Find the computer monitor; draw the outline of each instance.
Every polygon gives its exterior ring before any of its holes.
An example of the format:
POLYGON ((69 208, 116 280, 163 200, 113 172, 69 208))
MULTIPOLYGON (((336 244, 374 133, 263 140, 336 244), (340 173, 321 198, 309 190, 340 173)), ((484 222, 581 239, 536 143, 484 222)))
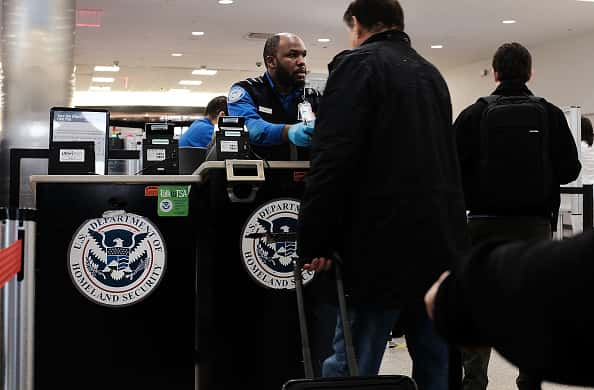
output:
POLYGON ((95 174, 106 175, 107 148, 109 123, 109 111, 100 109, 87 109, 64 107, 53 107, 50 111, 50 149, 52 143, 57 142, 91 141, 94 143, 95 165, 95 174))
POLYGON ((207 148, 197 147, 179 147, 179 175, 189 175, 193 174, 196 169, 204 162, 206 156, 207 148))
POLYGON ((174 124, 170 123, 145 123, 145 132, 146 138, 173 138, 175 132, 174 129, 174 124))
POLYGON ((48 175, 90 175, 95 174, 95 149, 94 142, 90 141, 71 141, 67 142, 52 142, 49 151, 48 175))

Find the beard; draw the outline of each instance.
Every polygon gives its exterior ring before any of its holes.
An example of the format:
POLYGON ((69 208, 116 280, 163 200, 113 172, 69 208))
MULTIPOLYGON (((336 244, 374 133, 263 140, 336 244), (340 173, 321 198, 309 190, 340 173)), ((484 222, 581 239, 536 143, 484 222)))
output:
POLYGON ((297 80, 295 76, 289 72, 286 68, 279 64, 276 74, 278 83, 286 87, 297 88, 301 88, 305 86, 305 80, 297 80))

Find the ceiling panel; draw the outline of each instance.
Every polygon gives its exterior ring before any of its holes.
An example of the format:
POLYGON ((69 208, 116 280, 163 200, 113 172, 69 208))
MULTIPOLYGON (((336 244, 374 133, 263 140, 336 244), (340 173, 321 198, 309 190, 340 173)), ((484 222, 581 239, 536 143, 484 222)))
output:
MULTIPOLYGON (((308 48, 308 65, 311 72, 320 73, 326 72, 326 65, 337 52, 347 48, 347 32, 341 20, 342 14, 349 2, 344 0, 236 0, 235 4, 224 6, 213 0, 78 0, 78 9, 101 9, 101 28, 76 28, 75 62, 77 66, 77 91, 86 91, 89 87, 94 65, 109 65, 117 60, 121 66, 112 90, 145 91, 165 91, 177 87, 180 79, 198 79, 204 82, 201 86, 189 88, 194 92, 226 92, 233 82, 264 71, 255 64, 261 60, 263 42, 245 39, 248 32, 295 32, 303 38, 308 48), (222 70, 214 77, 192 76, 191 71, 202 66, 222 70), (330 43, 323 44, 316 42, 321 36, 333 39, 330 43), (191 31, 205 31, 203 37, 192 37, 191 31), (184 53, 183 57, 171 57, 172 52, 184 53)), ((578 2, 574 0, 402 0, 406 19, 406 31, 411 35, 414 47, 443 70, 489 57, 497 46, 504 41, 518 41, 533 47, 549 41, 582 35, 594 30, 594 3, 578 2), (518 24, 502 25, 502 19, 516 19, 518 24), (444 49, 430 49, 430 44, 444 44, 444 49)))

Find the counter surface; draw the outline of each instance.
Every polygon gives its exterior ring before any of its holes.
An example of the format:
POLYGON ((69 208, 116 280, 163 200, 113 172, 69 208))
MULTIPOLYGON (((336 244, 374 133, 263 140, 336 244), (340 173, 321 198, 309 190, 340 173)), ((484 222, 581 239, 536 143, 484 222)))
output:
POLYGON ((200 176, 192 175, 34 175, 29 178, 32 185, 38 183, 157 183, 196 183, 201 181, 200 176))

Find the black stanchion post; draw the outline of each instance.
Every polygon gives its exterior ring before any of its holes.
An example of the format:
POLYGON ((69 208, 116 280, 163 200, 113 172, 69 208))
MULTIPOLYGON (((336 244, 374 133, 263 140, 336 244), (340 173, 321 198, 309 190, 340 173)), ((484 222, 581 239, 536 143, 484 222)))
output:
POLYGON ((594 192, 592 184, 588 184, 583 186, 583 230, 587 231, 592 229, 594 225, 594 192))

